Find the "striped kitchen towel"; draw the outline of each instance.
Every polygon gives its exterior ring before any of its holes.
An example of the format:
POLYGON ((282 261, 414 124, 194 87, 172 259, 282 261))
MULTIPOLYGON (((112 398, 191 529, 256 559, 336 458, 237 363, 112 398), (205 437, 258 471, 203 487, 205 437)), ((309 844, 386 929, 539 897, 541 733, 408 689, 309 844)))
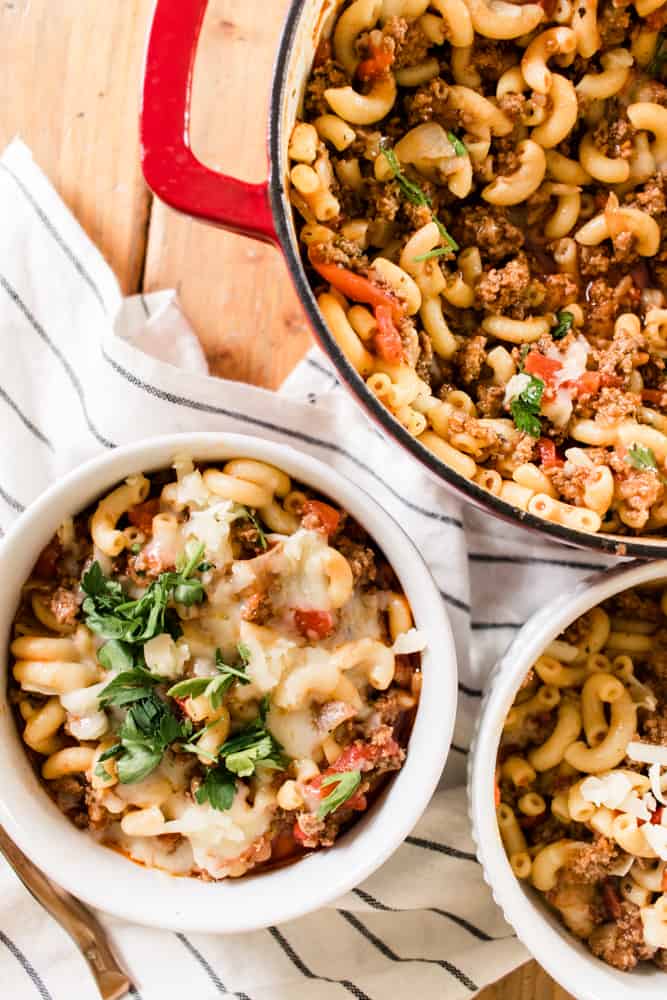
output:
MULTIPOLYGON (((136 986, 131 996, 145 1000, 180 1000, 188 989, 204 1000, 227 994, 248 1000, 333 1000, 350 994, 360 1000, 469 997, 528 957, 493 903, 473 851, 465 800, 463 770, 485 676, 520 626, 537 607, 593 569, 604 568, 605 560, 535 539, 462 505, 422 473, 412 459, 398 452, 369 424, 338 382, 325 357, 314 348, 278 394, 210 377, 201 350, 171 291, 123 300, 111 271, 55 193, 24 145, 16 140, 0 160, 0 350, 0 526, 5 527, 59 474, 101 451, 152 434, 200 429, 245 432, 292 444, 329 463, 371 493, 406 528, 428 560, 448 608, 456 638, 460 668, 459 707, 453 748, 441 785, 423 819, 394 856, 363 885, 313 916, 250 934, 225 937, 164 932, 103 918, 136 986)), ((0 993, 15 1000, 95 1000, 96 988, 71 941, 28 895, 4 863, 0 867, 0 993)))

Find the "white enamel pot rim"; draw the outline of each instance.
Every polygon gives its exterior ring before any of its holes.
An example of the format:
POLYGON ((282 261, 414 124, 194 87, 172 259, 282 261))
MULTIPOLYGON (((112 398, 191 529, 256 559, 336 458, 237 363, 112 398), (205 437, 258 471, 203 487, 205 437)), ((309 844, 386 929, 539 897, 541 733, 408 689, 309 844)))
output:
POLYGON ((423 560, 401 527, 363 490, 321 462, 286 446, 243 435, 216 433, 193 433, 160 437, 117 448, 89 462, 57 482, 21 515, 0 545, 3 571, 0 581, 0 640, 2 669, 0 703, 0 822, 21 849, 50 877, 88 904, 130 921, 182 931, 232 933, 264 927, 305 914, 336 899, 371 874, 402 842, 424 811, 437 784, 449 750, 456 708, 457 676, 453 638, 441 596, 423 560), (242 456, 265 460, 336 501, 364 527, 383 549, 413 607, 417 627, 425 631, 430 645, 423 655, 423 690, 404 766, 367 814, 332 849, 316 852, 296 863, 265 874, 215 883, 176 877, 134 864, 75 828, 52 802, 29 765, 6 695, 8 638, 21 587, 39 554, 64 518, 82 509, 129 474, 168 467, 175 455, 187 455, 208 462, 242 456))
POLYGON ((667 577, 667 560, 651 562, 634 562, 584 579, 569 592, 548 603, 525 624, 496 666, 487 684, 469 760, 468 785, 471 820, 479 859, 495 900, 521 940, 537 960, 556 981, 580 1000, 652 1000, 667 997, 667 974, 647 964, 633 973, 621 973, 597 959, 563 927, 537 893, 520 882, 512 872, 499 835, 494 806, 494 776, 496 757, 504 720, 525 675, 545 647, 579 616, 613 595, 634 586, 667 577))

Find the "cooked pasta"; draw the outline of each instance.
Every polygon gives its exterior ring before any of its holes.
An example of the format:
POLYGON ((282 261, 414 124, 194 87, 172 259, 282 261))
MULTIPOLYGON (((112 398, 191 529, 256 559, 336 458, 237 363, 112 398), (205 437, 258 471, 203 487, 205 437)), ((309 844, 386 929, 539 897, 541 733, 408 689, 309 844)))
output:
POLYGON ((496 795, 498 827, 513 872, 541 893, 573 934, 585 941, 593 954, 624 972, 650 960, 667 971, 667 643, 666 591, 647 588, 623 592, 580 617, 538 658, 507 717, 498 754, 496 795), (644 640, 633 647, 626 640, 644 640))
MULTIPOLYGON (((217 466, 197 466, 187 458, 176 459, 173 469, 128 479, 74 519, 72 531, 57 533, 41 554, 24 589, 11 640, 10 698, 25 745, 52 798, 77 826, 136 861, 177 874, 212 879, 240 876, 255 867, 297 858, 307 850, 327 846, 365 810, 392 772, 401 768, 419 696, 422 637, 414 627, 410 605, 377 546, 348 515, 265 462, 239 457, 217 466)), ((292 146, 305 163, 312 151, 312 134, 301 131, 292 146)))
POLYGON ((306 224, 296 222, 322 314, 336 341, 373 394, 424 447, 460 475, 528 513, 579 531, 664 535, 667 524, 667 344, 664 320, 651 320, 665 309, 666 253, 667 88, 661 81, 667 61, 667 7, 651 0, 630 6, 609 0, 518 5, 474 0, 429 0, 397 4, 367 0, 342 0, 336 19, 320 41, 290 144, 290 197, 306 224), (415 371, 423 388, 418 408, 405 401, 389 368, 415 371), (446 399, 452 389, 463 390, 472 403, 447 418, 427 399, 446 399), (586 460, 569 455, 576 447, 586 460))

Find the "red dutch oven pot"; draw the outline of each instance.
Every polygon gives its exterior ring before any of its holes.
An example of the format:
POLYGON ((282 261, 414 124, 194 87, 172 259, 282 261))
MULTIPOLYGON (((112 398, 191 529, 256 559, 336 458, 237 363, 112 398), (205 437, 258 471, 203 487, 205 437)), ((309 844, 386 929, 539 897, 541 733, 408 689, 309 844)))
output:
POLYGON ((287 145, 319 39, 330 30, 336 10, 344 0, 293 0, 285 21, 274 68, 268 127, 269 177, 264 183, 250 184, 208 168, 195 157, 190 146, 189 123, 192 78, 197 44, 208 0, 157 0, 148 42, 144 74, 141 116, 142 163, 145 180, 156 196, 176 210, 222 228, 280 247, 316 339, 335 367, 343 383, 396 447, 406 450, 429 473, 472 504, 509 522, 519 523, 540 534, 571 545, 622 555, 665 557, 667 540, 587 533, 552 523, 511 506, 445 465, 411 436, 374 396, 341 351, 323 320, 304 268, 287 191, 288 164, 287 145))

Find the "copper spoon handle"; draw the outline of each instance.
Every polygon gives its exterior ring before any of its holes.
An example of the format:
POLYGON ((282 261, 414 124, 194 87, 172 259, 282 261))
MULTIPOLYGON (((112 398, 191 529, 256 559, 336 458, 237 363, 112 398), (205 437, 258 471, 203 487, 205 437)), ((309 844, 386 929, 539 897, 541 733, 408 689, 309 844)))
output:
POLYGON ((131 987, 131 981, 118 964, 111 950, 104 930, 94 915, 76 899, 50 880, 29 860, 10 838, 0 825, 0 851, 24 885, 37 901, 44 907, 72 938, 86 961, 97 984, 103 1000, 119 1000, 127 994, 131 987))

